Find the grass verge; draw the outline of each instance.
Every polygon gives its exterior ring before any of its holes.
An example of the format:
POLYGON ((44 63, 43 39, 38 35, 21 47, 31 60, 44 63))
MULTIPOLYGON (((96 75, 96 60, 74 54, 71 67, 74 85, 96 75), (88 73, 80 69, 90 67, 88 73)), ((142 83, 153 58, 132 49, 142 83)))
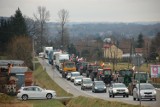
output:
POLYGON ((36 84, 37 85, 38 85, 43 88, 55 90, 57 94, 57 96, 74 96, 72 94, 68 93, 53 81, 47 73, 43 70, 42 66, 38 63, 36 65, 36 69, 33 73, 34 80, 36 84))
MULTIPOLYGON (((80 96, 78 97, 77 97, 73 99, 71 99, 67 105, 67 107, 139 107, 139 105, 136 105, 128 104, 120 102, 112 101, 108 101, 96 98, 91 98, 80 96)), ((145 106, 140 106, 143 107, 147 107, 145 106)))

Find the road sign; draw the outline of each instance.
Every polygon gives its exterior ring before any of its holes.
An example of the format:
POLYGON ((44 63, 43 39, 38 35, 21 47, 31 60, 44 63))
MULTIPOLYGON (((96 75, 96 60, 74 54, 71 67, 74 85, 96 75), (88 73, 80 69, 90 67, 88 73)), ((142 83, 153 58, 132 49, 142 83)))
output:
POLYGON ((145 59, 141 56, 137 54, 137 56, 136 54, 133 58, 132 56, 132 63, 136 66, 141 66, 145 61, 145 59))

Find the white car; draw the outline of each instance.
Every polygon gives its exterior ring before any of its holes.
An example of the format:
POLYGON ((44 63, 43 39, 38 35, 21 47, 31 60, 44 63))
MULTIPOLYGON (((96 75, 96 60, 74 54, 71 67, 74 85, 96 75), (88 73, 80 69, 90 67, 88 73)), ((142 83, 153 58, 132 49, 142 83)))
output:
POLYGON ((78 76, 76 77, 75 77, 74 81, 74 85, 81 85, 82 80, 83 76, 78 76))
POLYGON ((129 97, 129 93, 128 88, 124 85, 126 84, 120 83, 112 83, 110 87, 109 88, 109 97, 113 97, 114 98, 116 96, 121 96, 126 97, 124 96, 129 97))
POLYGON ((70 78, 71 82, 74 82, 75 77, 80 76, 80 72, 71 72, 71 77, 70 78))
POLYGON ((136 84, 135 88, 133 90, 133 100, 136 100, 136 98, 139 102, 140 98, 143 99, 148 99, 152 100, 152 99, 156 100, 156 91, 153 85, 149 83, 140 83, 140 96, 139 93, 139 84, 136 84))
POLYGON ((47 90, 42 88, 38 86, 27 86, 25 87, 20 87, 22 88, 18 90, 17 98, 20 99, 24 100, 31 99, 51 99, 56 97, 56 92, 53 90, 47 90))
POLYGON ((70 80, 71 76, 71 73, 68 73, 66 77, 67 80, 70 80))

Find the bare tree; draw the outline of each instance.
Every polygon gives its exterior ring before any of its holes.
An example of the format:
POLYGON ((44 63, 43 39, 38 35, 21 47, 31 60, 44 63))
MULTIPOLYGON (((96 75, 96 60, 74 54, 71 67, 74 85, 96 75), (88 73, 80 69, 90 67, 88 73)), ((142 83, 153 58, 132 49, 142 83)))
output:
POLYGON ((10 59, 14 59, 23 60, 28 67, 32 68, 32 39, 30 37, 24 36, 18 36, 20 37, 15 37, 11 39, 10 43, 8 45, 8 49, 7 47, 8 51, 8 55, 10 59))
POLYGON ((69 12, 67 10, 63 9, 62 9, 58 12, 59 22, 60 32, 59 33, 61 36, 61 46, 62 50, 68 45, 69 41, 69 35, 67 31, 67 28, 65 26, 68 21, 69 16, 69 12))
POLYGON ((50 21, 49 20, 50 15, 48 10, 46 10, 46 7, 40 6, 38 6, 37 10, 37 14, 34 14, 34 18, 35 18, 38 25, 37 27, 39 27, 38 30, 39 28, 38 32, 39 30, 40 40, 40 44, 41 50, 42 52, 42 48, 44 44, 43 40, 46 38, 44 37, 45 27, 46 21, 50 21))

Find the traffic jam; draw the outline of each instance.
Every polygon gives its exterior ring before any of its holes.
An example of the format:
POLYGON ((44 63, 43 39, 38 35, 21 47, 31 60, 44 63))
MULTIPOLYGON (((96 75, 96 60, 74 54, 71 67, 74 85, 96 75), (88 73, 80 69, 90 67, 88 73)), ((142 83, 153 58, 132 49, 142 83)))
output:
POLYGON ((103 63, 99 63, 95 62, 94 63, 88 62, 82 58, 75 57, 74 55, 70 55, 66 53, 58 52, 54 51, 50 51, 48 57, 49 58, 43 58, 47 59, 48 63, 55 67, 61 76, 61 77, 65 79, 69 82, 74 84, 75 87, 79 87, 83 91, 89 92, 90 91, 93 93, 108 93, 108 97, 112 98, 117 97, 121 97, 128 98, 129 96, 133 96, 133 101, 148 100, 152 100, 156 101, 156 90, 154 86, 152 84, 148 83, 149 75, 149 74, 145 72, 141 72, 139 73, 135 71, 132 69, 121 69, 118 71, 112 71, 112 69, 108 67, 103 63), (138 81, 140 80, 140 84, 138 84, 139 82, 138 81))

